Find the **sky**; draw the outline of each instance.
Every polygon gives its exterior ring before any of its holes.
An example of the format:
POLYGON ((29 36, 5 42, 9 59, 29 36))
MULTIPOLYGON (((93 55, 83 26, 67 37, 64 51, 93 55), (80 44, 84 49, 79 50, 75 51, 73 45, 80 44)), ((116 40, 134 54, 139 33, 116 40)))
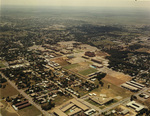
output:
POLYGON ((20 5, 31 6, 90 6, 107 7, 143 7, 148 8, 150 5, 150 0, 1 0, 1 5, 17 5, 22 6, 20 5))

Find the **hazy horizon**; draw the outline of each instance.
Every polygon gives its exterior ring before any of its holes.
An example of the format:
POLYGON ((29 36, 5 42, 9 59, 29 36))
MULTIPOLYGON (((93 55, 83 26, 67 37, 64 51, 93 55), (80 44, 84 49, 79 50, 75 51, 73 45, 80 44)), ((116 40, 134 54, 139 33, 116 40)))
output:
POLYGON ((14 6, 12 5, 23 6, 37 6, 35 7, 42 6, 52 6, 63 7, 68 6, 73 7, 71 6, 78 7, 140 7, 149 8, 150 4, 150 0, 136 0, 138 1, 134 0, 112 0, 114 1, 106 0, 91 0, 93 1, 89 0, 54 0, 56 1, 48 0, 19 0, 1 0, 1 6, 7 5, 11 5, 14 6))

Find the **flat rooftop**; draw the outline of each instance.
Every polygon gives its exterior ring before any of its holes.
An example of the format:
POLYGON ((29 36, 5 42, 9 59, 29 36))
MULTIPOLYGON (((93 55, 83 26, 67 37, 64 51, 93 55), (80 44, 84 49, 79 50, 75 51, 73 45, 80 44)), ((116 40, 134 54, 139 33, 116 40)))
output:
POLYGON ((102 105, 114 99, 112 98, 106 98, 91 96, 93 97, 90 97, 91 100, 101 105, 102 105))
POLYGON ((139 111, 143 109, 144 107, 144 106, 134 101, 130 101, 132 102, 129 102, 126 106, 133 108, 134 110, 138 112, 139 111))
POLYGON ((75 104, 71 103, 61 109, 63 112, 64 112, 73 107, 75 104))
POLYGON ((85 105, 74 99, 72 100, 71 101, 71 102, 80 108, 84 111, 88 110, 90 108, 85 105))
POLYGON ((59 116, 68 116, 66 114, 59 109, 57 109, 59 108, 55 109, 54 113, 58 115, 59 116))

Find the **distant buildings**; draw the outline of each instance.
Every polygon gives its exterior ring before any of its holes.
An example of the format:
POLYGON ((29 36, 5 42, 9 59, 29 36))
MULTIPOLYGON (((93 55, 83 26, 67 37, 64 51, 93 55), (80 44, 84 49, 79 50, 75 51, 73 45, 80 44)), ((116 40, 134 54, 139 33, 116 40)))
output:
POLYGON ((94 52, 87 51, 86 53, 85 51, 85 56, 94 57, 96 56, 94 52))
POLYGON ((101 64, 102 64, 102 61, 98 59, 94 58, 93 58, 90 60, 96 63, 101 64))

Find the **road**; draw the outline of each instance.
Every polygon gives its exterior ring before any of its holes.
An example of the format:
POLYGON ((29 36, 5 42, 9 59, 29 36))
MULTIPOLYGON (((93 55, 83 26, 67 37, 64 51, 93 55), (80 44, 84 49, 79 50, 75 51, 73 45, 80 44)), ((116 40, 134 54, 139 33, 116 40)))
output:
POLYGON ((43 110, 42 110, 41 106, 35 103, 30 96, 29 96, 22 90, 17 88, 17 86, 7 78, 6 77, 3 73, 0 72, 0 73, 2 76, 2 77, 6 79, 8 83, 11 83, 9 84, 13 87, 21 94, 27 99, 28 99, 30 103, 36 107, 37 109, 41 111, 44 116, 50 116, 52 115, 47 112, 43 110))

